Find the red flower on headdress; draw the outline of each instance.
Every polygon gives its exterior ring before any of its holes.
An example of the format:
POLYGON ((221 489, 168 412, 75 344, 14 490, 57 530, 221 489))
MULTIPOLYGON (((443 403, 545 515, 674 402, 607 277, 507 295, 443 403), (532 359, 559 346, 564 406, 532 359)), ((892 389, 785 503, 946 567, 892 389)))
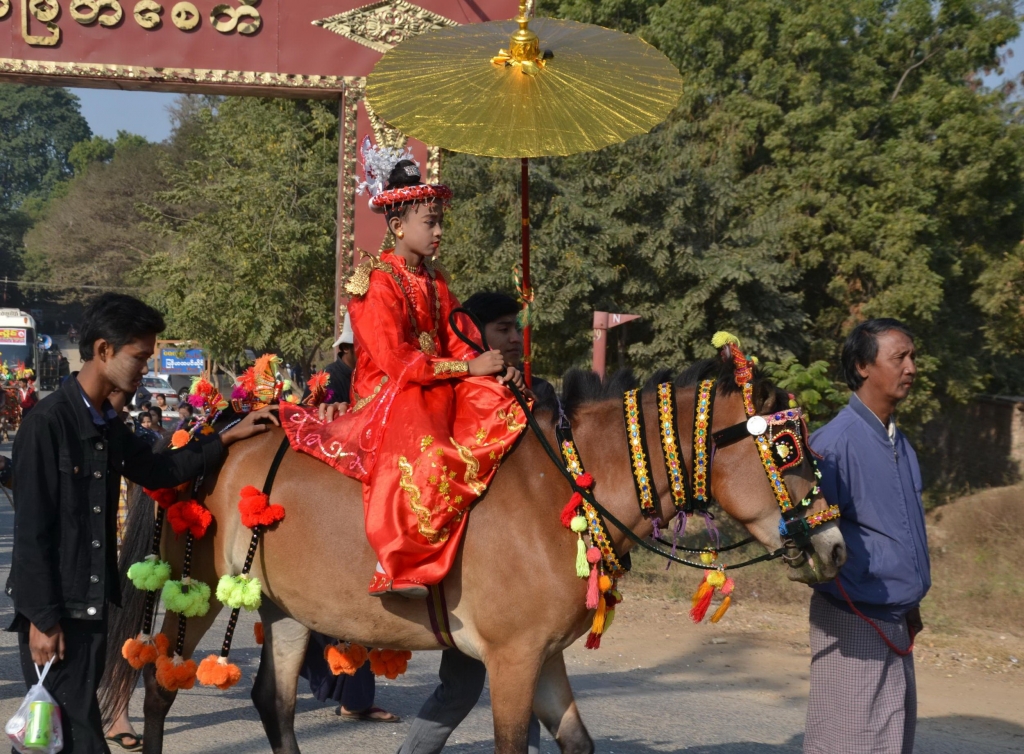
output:
POLYGON ((176 503, 167 509, 167 519, 176 535, 180 535, 189 530, 195 538, 202 538, 213 521, 212 513, 195 500, 190 500, 176 503))
POLYGON ((250 529, 259 526, 268 527, 284 518, 286 510, 279 504, 270 505, 268 496, 251 485, 247 485, 241 489, 241 497, 238 505, 243 525, 250 529))

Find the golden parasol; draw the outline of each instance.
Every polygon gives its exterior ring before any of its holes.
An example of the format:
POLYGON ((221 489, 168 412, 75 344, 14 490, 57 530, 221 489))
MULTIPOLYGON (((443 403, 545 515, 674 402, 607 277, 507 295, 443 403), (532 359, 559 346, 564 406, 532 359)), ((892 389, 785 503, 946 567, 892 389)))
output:
MULTIPOLYGON (((664 55, 638 37, 592 25, 547 18, 527 19, 525 0, 521 0, 516 20, 475 24, 433 31, 407 40, 383 55, 368 78, 366 96, 375 114, 395 128, 426 143, 454 151, 494 157, 522 158, 522 289, 525 306, 532 298, 529 273, 529 218, 528 157, 561 156, 600 149, 647 132, 665 119, 681 98, 682 80, 679 71, 664 55)), ((524 365, 529 378, 530 329, 528 321, 524 329, 524 365)))

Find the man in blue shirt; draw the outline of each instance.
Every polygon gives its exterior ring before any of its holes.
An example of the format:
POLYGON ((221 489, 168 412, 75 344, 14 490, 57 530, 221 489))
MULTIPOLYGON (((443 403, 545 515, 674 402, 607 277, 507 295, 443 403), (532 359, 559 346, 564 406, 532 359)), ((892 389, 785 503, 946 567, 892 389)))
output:
POLYGON ((916 724, 916 682, 911 650, 914 635, 920 627, 919 605, 931 585, 919 464, 913 448, 895 425, 895 406, 908 395, 916 376, 914 335, 895 319, 873 319, 856 326, 844 345, 841 358, 843 377, 853 392, 848 404, 835 419, 812 435, 810 446, 821 455, 822 489, 827 501, 839 505, 842 515, 839 524, 848 551, 847 561, 836 581, 814 587, 810 608, 811 679, 804 748, 805 754, 912 754, 916 724))

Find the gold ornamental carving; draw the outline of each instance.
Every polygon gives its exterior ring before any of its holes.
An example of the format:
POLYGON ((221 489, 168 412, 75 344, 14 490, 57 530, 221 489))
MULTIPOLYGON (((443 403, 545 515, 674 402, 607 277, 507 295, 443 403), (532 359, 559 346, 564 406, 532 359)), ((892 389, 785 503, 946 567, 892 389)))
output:
POLYGON ((408 38, 437 29, 458 26, 457 22, 413 4, 404 0, 378 0, 380 1, 313 22, 314 24, 379 52, 383 53, 408 38))

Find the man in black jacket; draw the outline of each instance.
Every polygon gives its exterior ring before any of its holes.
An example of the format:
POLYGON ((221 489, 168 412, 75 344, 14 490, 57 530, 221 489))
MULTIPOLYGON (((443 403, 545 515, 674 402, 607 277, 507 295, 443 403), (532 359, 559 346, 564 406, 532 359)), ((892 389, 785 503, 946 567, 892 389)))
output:
POLYGON ((6 592, 13 598, 16 615, 10 630, 18 632, 23 675, 29 687, 37 681, 35 667, 56 658, 44 684, 61 707, 65 754, 107 754, 96 691, 106 660, 107 603, 121 604, 116 552, 116 517, 121 474, 150 489, 172 487, 219 467, 226 445, 267 430, 274 419, 266 412, 254 413, 228 431, 172 453, 157 455, 125 426, 106 399, 116 388, 131 396, 140 385, 164 322, 160 313, 135 298, 119 294, 103 294, 87 308, 80 331, 82 370, 35 407, 16 434, 13 456, 16 502, 12 569, 6 592))

